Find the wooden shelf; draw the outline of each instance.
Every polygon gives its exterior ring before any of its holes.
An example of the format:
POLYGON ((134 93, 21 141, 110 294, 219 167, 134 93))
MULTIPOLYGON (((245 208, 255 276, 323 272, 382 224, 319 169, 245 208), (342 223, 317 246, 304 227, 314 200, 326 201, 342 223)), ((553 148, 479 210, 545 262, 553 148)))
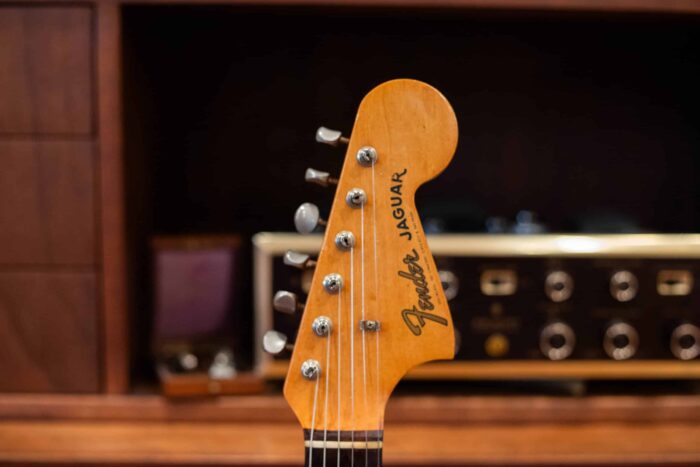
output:
MULTIPOLYGON (((385 465, 621 465, 687 465, 700 463, 700 423, 627 424, 598 422, 582 424, 473 424, 469 425, 419 424, 388 424, 386 428, 385 465)), ((74 421, 66 422, 6 421, 0 423, 0 463, 42 464, 161 465, 234 465, 300 466, 303 460, 301 430, 294 424, 207 423, 185 422, 174 423, 152 422, 98 422, 74 421)))

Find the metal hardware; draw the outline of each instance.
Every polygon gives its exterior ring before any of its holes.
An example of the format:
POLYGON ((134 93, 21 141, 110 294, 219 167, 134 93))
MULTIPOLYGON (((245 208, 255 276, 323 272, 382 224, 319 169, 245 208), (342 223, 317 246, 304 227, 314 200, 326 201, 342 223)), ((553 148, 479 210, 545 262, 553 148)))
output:
POLYGON ((332 273, 325 276, 322 283, 324 288, 328 293, 333 294, 337 294, 341 289, 343 284, 343 280, 340 274, 332 273))
POLYGON ((666 296, 682 296, 689 295, 693 288, 693 284, 694 280, 692 271, 687 270, 662 270, 658 272, 657 279, 657 291, 659 295, 666 296))
POLYGON ((297 268, 301 270, 306 270, 304 269, 315 267, 316 261, 312 259, 310 255, 289 250, 284 254, 283 261, 285 265, 297 268))
POLYGON ((539 345, 542 352, 547 358, 554 361, 566 359, 572 354, 575 346, 575 336, 574 332, 570 326, 560 321, 551 323, 544 327, 541 332, 539 345))
POLYGON ((355 244, 355 238, 352 232, 348 231, 341 231, 336 235, 335 239, 335 243, 337 248, 343 251, 347 251, 353 248, 355 244))
POLYGON ((572 277, 567 273, 563 271, 553 271, 548 274, 545 280, 545 294, 554 302, 561 302, 565 301, 571 297, 573 290, 573 285, 574 283, 572 277))
POLYGON ((294 314, 295 312, 303 310, 304 304, 299 302, 297 294, 287 291, 282 290, 277 292, 276 292, 273 298, 273 308, 277 311, 289 314, 294 314))
POLYGON ((338 179, 331 177, 329 173, 313 169, 314 168, 307 168, 305 174, 305 181, 307 182, 316 184, 324 187, 328 187, 330 185, 337 185, 338 179))
POLYGON ((332 330, 332 322, 329 317, 324 316, 320 316, 313 320, 312 329, 315 334, 320 337, 328 337, 332 330))
POLYGON ((295 226, 298 232, 304 234, 310 234, 320 226, 326 225, 326 221, 320 217, 319 210, 317 206, 311 203, 302 203, 295 212, 294 219, 295 226))
POLYGON ((359 325, 360 330, 373 332, 380 331, 381 327, 381 323, 379 321, 375 320, 360 320, 359 325))
POLYGON ((690 360, 694 359, 700 355, 700 328, 690 323, 684 323, 675 328, 671 336, 670 348, 675 357, 681 360, 690 360))
POLYGON ((288 343, 288 337, 284 334, 273 330, 269 330, 264 334, 263 339, 263 349, 268 353, 273 355, 277 355, 281 353, 286 350, 291 351, 294 347, 288 343))
POLYGON ((624 270, 614 273, 610 280, 610 293, 617 301, 626 302, 634 299, 638 291, 638 281, 635 275, 629 271, 624 270))
POLYGON ((362 146, 358 151, 356 157, 359 164, 366 167, 370 167, 376 163, 378 156, 377 152, 375 148, 370 146, 362 146))
POLYGON ((455 298, 459 290, 459 281, 456 275, 452 272, 448 270, 439 270, 438 274, 446 299, 449 301, 455 298))
POLYGON ((318 361, 310 359, 303 362, 301 366, 301 373, 303 377, 309 380, 316 380, 320 375, 321 367, 318 361))
POLYGON ((335 147, 339 146, 341 143, 346 145, 349 141, 348 138, 344 137, 340 131, 334 130, 322 126, 317 129, 315 138, 317 142, 335 147))
POLYGON ((191 352, 182 352, 178 354, 177 358, 179 366, 185 371, 193 371, 197 369, 199 365, 199 361, 197 356, 191 352))
POLYGON ((489 296, 504 296, 513 295, 517 289, 517 276, 515 271, 507 269, 488 269, 481 274, 480 287, 483 294, 489 296))
POLYGON ((347 193, 346 197, 346 201, 349 206, 353 208, 359 208, 363 206, 367 201, 367 196, 363 189, 357 188, 353 188, 347 193))
POLYGON ((636 330, 630 325, 624 322, 618 322, 608 327, 604 335, 603 347, 608 356, 615 360, 625 360, 631 358, 637 351, 639 344, 639 336, 636 330))

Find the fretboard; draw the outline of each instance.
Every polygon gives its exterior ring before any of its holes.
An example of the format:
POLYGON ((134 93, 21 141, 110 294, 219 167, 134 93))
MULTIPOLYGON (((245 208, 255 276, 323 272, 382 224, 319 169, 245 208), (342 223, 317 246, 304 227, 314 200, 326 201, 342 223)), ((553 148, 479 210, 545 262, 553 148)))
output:
POLYGON ((382 467, 382 453, 383 431, 333 431, 313 430, 313 440, 311 430, 304 430, 305 448, 305 467, 382 467))

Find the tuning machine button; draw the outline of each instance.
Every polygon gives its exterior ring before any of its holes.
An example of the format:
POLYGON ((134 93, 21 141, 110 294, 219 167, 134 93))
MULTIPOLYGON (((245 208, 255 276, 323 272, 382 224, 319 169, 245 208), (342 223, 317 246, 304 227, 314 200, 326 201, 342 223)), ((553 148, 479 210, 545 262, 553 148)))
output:
POLYGON ((263 349, 268 353, 272 355, 278 355, 285 351, 291 352, 293 349, 293 345, 288 342, 288 337, 284 334, 274 330, 268 330, 263 337, 263 349))
POLYGON ((303 270, 315 267, 316 261, 312 259, 310 255, 289 250, 285 253, 283 257, 283 261, 285 265, 297 268, 298 269, 303 270))
POLYGON ((277 292, 274 296, 273 301, 273 306, 275 310, 283 313, 292 314, 303 310, 304 304, 300 302, 296 294, 291 292, 282 290, 277 292))
POLYGON ((326 221, 320 217, 319 210, 317 206, 311 203, 302 203, 295 212, 294 219, 295 226, 298 232, 304 234, 310 234, 320 226, 326 226, 326 221))
POLYGON ((321 171, 311 168, 307 168, 305 174, 305 181, 307 182, 316 184, 325 187, 332 185, 337 185, 338 179, 331 177, 328 172, 321 171))
POLYGON ((329 145, 335 147, 339 146, 341 143, 346 145, 349 141, 348 138, 344 137, 340 131, 334 130, 322 126, 317 129, 316 134, 316 140, 317 142, 329 145))

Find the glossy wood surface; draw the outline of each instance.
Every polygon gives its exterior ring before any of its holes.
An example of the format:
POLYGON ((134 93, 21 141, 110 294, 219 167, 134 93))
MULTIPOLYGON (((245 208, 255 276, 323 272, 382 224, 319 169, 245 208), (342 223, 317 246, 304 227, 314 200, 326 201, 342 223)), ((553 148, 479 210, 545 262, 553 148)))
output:
POLYGON ((0 270, 0 366, 2 373, 0 380, 0 391, 17 392, 96 392, 99 388, 97 303, 95 274, 91 272, 35 272, 27 271, 19 272, 0 270))
POLYGON ((415 80, 401 79, 384 83, 371 90, 360 104, 325 234, 285 382, 284 394, 304 428, 349 430, 381 430, 385 405, 394 387, 410 368, 426 361, 452 358, 454 351, 454 334, 449 310, 414 202, 417 188, 440 174, 452 159, 457 143, 457 122, 453 110, 443 95, 427 84, 415 80), (299 369, 309 358, 320 362, 322 371, 315 383, 303 378, 299 369), (317 337, 311 329, 313 320, 321 316, 329 317, 333 324, 328 338, 317 337), (375 164, 366 167, 357 162, 357 152, 364 146, 372 146, 378 154, 375 164), (328 274, 340 274, 343 286, 337 294, 327 293, 322 283, 328 274), (348 250, 337 249, 335 238, 340 231, 353 232, 354 246, 348 250), (358 187, 365 193, 366 201, 361 208, 348 206, 346 195, 358 187), (378 332, 362 331, 359 326, 362 319, 379 321, 381 328, 378 332))
POLYGON ((0 265, 54 265, 85 266, 94 264, 96 247, 95 214, 97 201, 95 195, 95 169, 97 164, 93 143, 86 141, 4 141, 0 139, 0 223, 0 265))
POLYGON ((91 134, 93 128, 92 113, 92 39, 91 10, 86 7, 47 6, 39 8, 13 7, 0 4, 0 134, 45 134, 70 136, 91 134))
MULTIPOLYGON (((550 465, 696 465, 700 462, 700 450, 696 442, 700 437, 700 425, 688 423, 671 423, 639 425, 616 423, 560 425, 555 424, 397 425, 389 425, 385 437, 385 465, 407 466, 550 465)), ((296 424, 171 423, 77 422, 40 422, 0 421, 0 462, 7 466, 10 462, 38 465, 70 464, 75 465, 253 465, 302 466, 301 432, 296 424)))

